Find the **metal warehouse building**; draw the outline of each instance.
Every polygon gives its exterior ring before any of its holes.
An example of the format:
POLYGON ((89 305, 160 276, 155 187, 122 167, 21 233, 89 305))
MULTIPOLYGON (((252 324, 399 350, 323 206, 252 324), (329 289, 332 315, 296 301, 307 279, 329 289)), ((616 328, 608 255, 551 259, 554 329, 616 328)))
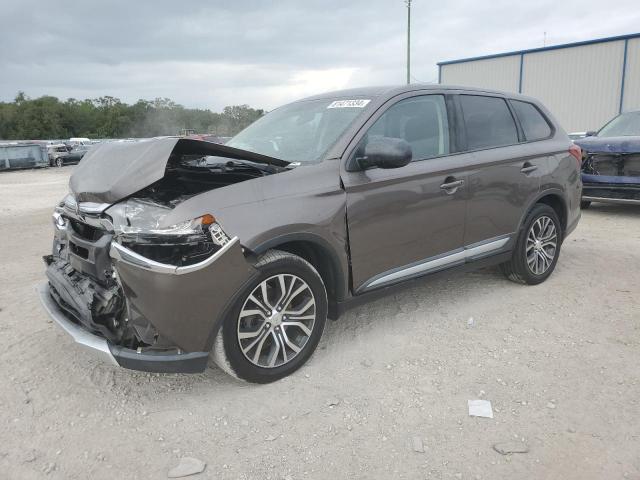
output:
POLYGON ((568 132, 597 130, 607 121, 621 112, 640 108, 640 33, 574 43, 443 62, 439 62, 439 83, 487 88, 521 93, 540 99, 553 113, 568 132))

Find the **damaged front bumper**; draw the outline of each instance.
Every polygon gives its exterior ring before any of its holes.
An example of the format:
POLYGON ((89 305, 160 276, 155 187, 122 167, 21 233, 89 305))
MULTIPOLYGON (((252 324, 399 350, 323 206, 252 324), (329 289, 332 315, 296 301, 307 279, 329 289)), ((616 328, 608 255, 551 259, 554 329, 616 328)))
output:
POLYGON ((582 174, 583 189, 582 200, 587 201, 624 204, 640 204, 640 153, 588 153, 583 163, 582 174))
POLYGON ((604 176, 583 174, 583 189, 582 200, 587 201, 624 204, 640 204, 640 177, 626 177, 604 176))
POLYGON ((112 344, 103 337, 88 331, 80 325, 74 322, 52 297, 50 287, 46 281, 36 287, 43 308, 54 321, 79 345, 89 351, 98 358, 106 363, 135 370, 154 372, 177 373, 196 373, 201 372, 205 369, 207 364, 208 352, 198 352, 175 354, 171 354, 156 352, 140 352, 112 344))
POLYGON ((176 373, 194 373, 203 371, 217 331, 234 295, 256 271, 245 258, 237 236, 231 239, 213 254, 201 262, 184 266, 169 265, 151 260, 116 242, 108 231, 89 234, 71 223, 82 218, 66 212, 54 214, 55 235, 53 255, 46 257, 48 282, 37 287, 42 305, 51 318, 78 343, 109 363, 135 370, 176 373))

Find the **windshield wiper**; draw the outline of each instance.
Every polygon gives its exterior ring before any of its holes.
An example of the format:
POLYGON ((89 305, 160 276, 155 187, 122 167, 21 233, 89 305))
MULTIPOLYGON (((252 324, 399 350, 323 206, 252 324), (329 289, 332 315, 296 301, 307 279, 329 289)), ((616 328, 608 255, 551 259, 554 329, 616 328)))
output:
POLYGON ((280 169, 271 165, 258 163, 246 160, 229 160, 229 161, 222 163, 211 165, 207 165, 207 168, 211 171, 219 170, 223 172, 243 170, 253 170, 263 172, 269 174, 277 173, 280 169))
POLYGON ((273 165, 260 163, 247 160, 227 159, 229 158, 214 156, 207 156, 196 159, 192 159, 182 162, 182 167, 202 169, 207 170, 212 173, 227 173, 243 171, 247 172, 249 171, 270 174, 276 173, 283 171, 284 167, 277 167, 273 165))

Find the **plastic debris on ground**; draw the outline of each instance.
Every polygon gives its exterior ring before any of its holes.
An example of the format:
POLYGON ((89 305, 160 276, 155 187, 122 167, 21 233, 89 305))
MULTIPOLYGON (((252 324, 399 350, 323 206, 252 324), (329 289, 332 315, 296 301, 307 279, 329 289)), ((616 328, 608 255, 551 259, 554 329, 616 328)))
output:
POLYGON ((486 400, 468 400, 468 404, 469 416, 483 417, 488 418, 493 418, 493 412, 491 402, 486 400))
POLYGON ((188 457, 184 457, 180 459, 179 464, 168 472, 168 478, 181 478, 189 476, 198 474, 204 471, 206 467, 206 463, 196 458, 188 457))

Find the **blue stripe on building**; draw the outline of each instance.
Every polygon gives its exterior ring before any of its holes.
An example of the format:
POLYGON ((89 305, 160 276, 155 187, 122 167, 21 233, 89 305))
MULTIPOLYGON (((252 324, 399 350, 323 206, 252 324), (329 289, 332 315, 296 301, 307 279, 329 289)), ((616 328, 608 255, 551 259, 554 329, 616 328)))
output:
POLYGON ((625 81, 627 61, 628 46, 629 38, 625 39, 624 48, 623 62, 622 71, 622 75, 620 95, 619 113, 621 113, 623 109, 624 94, 625 86, 625 81))

